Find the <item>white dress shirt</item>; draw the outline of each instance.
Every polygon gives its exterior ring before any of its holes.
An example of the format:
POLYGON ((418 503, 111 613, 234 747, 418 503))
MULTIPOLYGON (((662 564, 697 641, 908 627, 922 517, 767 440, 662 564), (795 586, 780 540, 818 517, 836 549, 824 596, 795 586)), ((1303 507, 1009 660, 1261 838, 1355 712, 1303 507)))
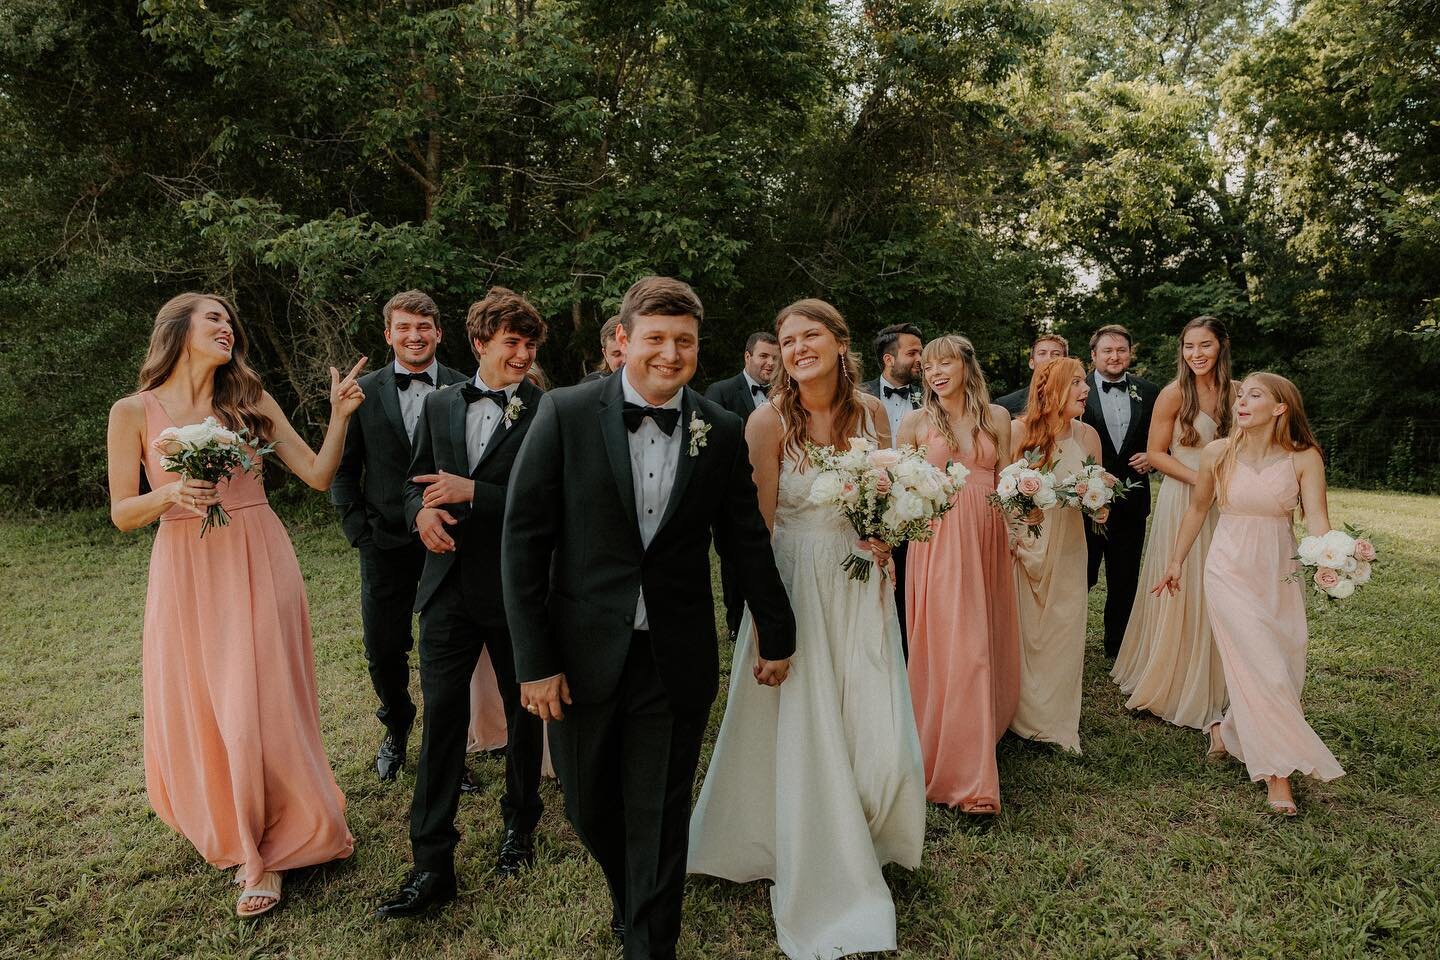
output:
MULTIPOLYGON (((497 428, 502 421, 504 410, 491 399, 487 398, 467 404, 466 419, 466 442, 468 465, 468 472, 473 473, 497 428)), ((511 384, 503 389, 508 403, 515 395, 519 384, 511 384)), ((477 372, 473 382, 478 389, 491 390, 477 372)))
POLYGON ((1118 453, 1123 445, 1130 424, 1131 414, 1131 403, 1129 395, 1130 384, 1127 375, 1122 377, 1118 382, 1122 385, 1121 389, 1105 390, 1102 385, 1106 380, 1096 371, 1092 375, 1094 385, 1093 389, 1099 392, 1100 405, 1106 426, 1114 449, 1118 453))
MULTIPOLYGON (((412 381, 405 390, 396 389, 403 423, 407 433, 413 441, 425 398, 438 387, 438 361, 433 359, 430 365, 424 372, 430 375, 432 383, 428 385, 422 381, 412 381)), ((396 360, 392 365, 395 373, 409 376, 412 372, 396 360)))
MULTIPOLYGON (((636 431, 628 433, 632 478, 638 522, 643 544, 647 547, 657 532, 666 509, 677 472, 687 424, 680 422, 668 438, 651 417, 646 417, 636 431)), ((627 370, 622 369, 623 400, 642 406, 654 406, 646 401, 631 384, 627 370)), ((649 627, 642 586, 637 602, 634 629, 646 631, 649 627)), ((677 391, 671 398, 658 406, 667 409, 682 409, 682 391, 677 391)))
MULTIPOLYGON (((904 417, 914 409, 910 394, 894 394, 887 397, 885 393, 885 388, 900 389, 898 385, 892 383, 882 375, 879 377, 881 399, 886 409, 890 430, 891 447, 895 445, 898 434, 900 424, 904 417)), ((913 391, 917 387, 913 385, 909 388, 913 391)))
POLYGON ((768 397, 763 385, 749 375, 747 371, 742 371, 753 406, 757 409, 767 401, 768 397), (757 387, 761 388, 758 392, 757 387))

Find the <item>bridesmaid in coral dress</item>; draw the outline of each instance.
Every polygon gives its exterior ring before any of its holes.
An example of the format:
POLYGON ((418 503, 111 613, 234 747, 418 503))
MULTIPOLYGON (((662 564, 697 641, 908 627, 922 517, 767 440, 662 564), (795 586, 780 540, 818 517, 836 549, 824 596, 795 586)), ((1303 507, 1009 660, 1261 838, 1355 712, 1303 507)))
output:
POLYGON ((285 528, 269 507, 259 477, 237 472, 218 486, 166 473, 152 444, 162 429, 215 417, 224 425, 276 443, 276 454, 309 486, 326 490, 338 466, 348 418, 364 398, 355 380, 364 358, 343 379, 331 368, 331 419, 320 453, 311 452, 245 360, 246 342, 233 307, 222 297, 191 293, 175 297, 159 310, 136 393, 117 402, 111 410, 107 439, 112 520, 121 531, 138 529, 160 520, 152 551, 143 633, 144 757, 148 797, 157 816, 192 842, 206 860, 219 868, 238 867, 236 882, 244 887, 235 911, 241 917, 255 917, 279 904, 282 871, 348 857, 354 846, 344 818, 345 801, 332 775, 321 740, 307 603, 300 569, 285 528), (229 523, 200 537, 201 518, 217 502, 229 513, 229 523), (140 494, 142 467, 152 489, 140 494))
POLYGON ((995 491, 998 452, 1010 450, 1009 411, 990 403, 987 386, 970 340, 949 334, 928 343, 923 353, 924 397, 922 408, 906 416, 899 429, 898 443, 927 448, 927 459, 938 468, 958 461, 970 470, 967 482, 930 542, 911 544, 906 587, 910 645, 909 681, 924 760, 927 799, 972 814, 999 814, 1001 803, 995 748, 1013 718, 1019 696, 1019 629, 1011 558, 1003 516, 986 498, 995 491))
MULTIPOLYGON (((1076 507, 1057 505, 1046 509, 1038 538, 1013 526, 1014 570, 1021 636, 1021 690, 1011 730, 1021 737, 1051 743, 1078 754, 1087 602, 1087 545, 1082 514, 1076 507)), ((1087 456, 1099 463, 1102 449, 1097 431, 1080 420, 1090 391, 1082 364, 1074 358, 1062 357, 1038 365, 1034 372, 1025 414, 1013 424, 1012 461, 1030 453, 1053 472, 1058 481, 1079 470, 1087 456)))
POLYGON ((1288 817, 1297 814, 1289 777, 1298 772, 1326 782, 1342 776, 1344 770, 1306 721, 1301 703, 1308 637, 1302 584, 1290 577, 1296 572, 1293 511, 1300 504, 1311 536, 1330 531, 1323 460, 1305 416, 1300 394, 1289 380, 1267 372, 1247 376, 1235 405, 1236 434, 1205 447, 1192 503, 1181 525, 1165 575, 1152 592, 1179 592, 1185 588, 1184 562, 1218 494, 1220 516, 1205 563, 1206 603, 1231 700, 1223 720, 1211 726, 1211 754, 1227 753, 1244 763, 1252 780, 1266 782, 1270 809, 1288 817))
MULTIPOLYGON (((1187 571, 1187 582, 1178 597, 1156 596, 1139 590, 1111 676, 1127 696, 1126 708, 1147 711, 1176 725, 1204 730, 1220 719, 1226 704, 1224 674, 1205 608, 1203 582, 1204 562, 1219 513, 1212 507, 1201 528, 1187 571)), ((1227 330, 1219 319, 1203 315, 1190 321, 1182 330, 1176 378, 1160 392, 1152 417, 1147 453, 1152 467, 1164 476, 1151 520, 1150 537, 1139 580, 1149 585, 1161 578, 1177 533, 1190 502, 1203 449, 1212 439, 1229 435, 1233 423, 1230 343, 1227 330)))

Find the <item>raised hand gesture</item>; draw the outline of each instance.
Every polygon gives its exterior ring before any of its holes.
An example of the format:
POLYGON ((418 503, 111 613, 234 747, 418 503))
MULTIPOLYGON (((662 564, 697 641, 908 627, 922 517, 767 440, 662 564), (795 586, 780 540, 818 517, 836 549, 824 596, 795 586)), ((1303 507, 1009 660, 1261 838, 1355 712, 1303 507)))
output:
POLYGON ((366 396, 357 383, 357 378, 368 362, 368 357, 362 356, 342 380, 335 367, 330 367, 330 398, 333 415, 348 417, 360 406, 366 396))

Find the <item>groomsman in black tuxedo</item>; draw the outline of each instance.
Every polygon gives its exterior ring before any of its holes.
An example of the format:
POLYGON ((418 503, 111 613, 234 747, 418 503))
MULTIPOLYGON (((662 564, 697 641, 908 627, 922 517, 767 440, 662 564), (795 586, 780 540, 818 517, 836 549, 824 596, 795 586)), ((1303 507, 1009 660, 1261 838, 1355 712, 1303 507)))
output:
MULTIPOLYGON (((754 410, 765 402, 779 362, 779 349, 777 337, 768 331, 756 331, 749 336, 746 344, 742 371, 733 377, 712 383, 704 395, 736 415, 744 422, 754 410)), ((739 587, 739 576, 730 563, 721 559, 721 575, 729 642, 735 642, 743 614, 744 600, 739 587)))
MULTIPOLYGON (((892 447, 898 436, 899 426, 905 415, 920 406, 922 393, 920 358, 924 346, 919 328, 911 324, 894 324, 881 329, 874 340, 874 355, 880 358, 883 369, 877 378, 862 383, 861 390, 880 398, 886 409, 892 447)), ((895 596, 902 641, 902 650, 908 662, 908 632, 905 602, 907 545, 901 544, 892 551, 895 575, 895 596)))
POLYGON ((759 509, 740 421, 686 386, 696 369, 702 306, 689 286, 675 279, 648 276, 632 286, 622 302, 620 336, 627 362, 610 378, 545 394, 515 466, 524 483, 511 488, 504 529, 502 578, 524 704, 549 724, 552 758, 565 792, 567 815, 606 876, 613 904, 612 925, 629 960, 670 960, 679 938, 692 792, 707 718, 718 689, 718 654, 709 568, 710 543, 734 564, 758 628, 760 658, 752 669, 758 683, 783 682, 795 644, 795 622, 759 509))
MULTIPOLYGON (((1028 364, 1032 372, 1037 365, 1052 359, 1068 356, 1068 340, 1057 334, 1045 334, 1036 339, 1031 348, 1028 364)), ((1013 419, 1023 414, 1028 400, 1029 380, 1020 388, 993 401, 1007 410, 1013 419)))
POLYGON ((412 442, 425 397, 438 388, 464 380, 463 374, 439 363, 435 355, 442 336, 435 301, 419 290, 398 293, 383 306, 385 340, 394 352, 394 362, 359 378, 366 400, 350 419, 342 458, 330 492, 348 541, 359 551, 363 640, 371 681, 380 703, 376 714, 386 730, 375 759, 380 779, 393 782, 405 762, 408 737, 416 711, 409 693, 409 653, 413 645, 412 622, 416 591, 425 560, 425 549, 409 525, 403 507, 404 489, 412 456, 412 442))
POLYGON ((615 316, 607 320, 600 330, 601 363, 599 368, 586 374, 580 382, 588 382, 609 376, 621 367, 625 360, 624 349, 619 345, 616 332, 619 325, 619 317, 615 316))
POLYGON ((414 867, 400 892, 379 907, 381 917, 413 916, 455 898, 454 850, 460 836, 454 826, 470 716, 470 681, 482 649, 488 649, 507 714, 506 789, 501 805, 506 829, 496 868, 501 875, 515 874, 534 862, 534 832, 542 812, 539 788, 543 730, 538 718, 522 708, 500 579, 501 534, 505 501, 518 452, 544 394, 526 378, 548 329, 536 310, 518 294, 497 286, 467 312, 467 333, 479 366, 473 380, 437 391, 425 399, 405 496, 405 512, 428 552, 415 604, 421 615, 420 668, 424 723, 410 827, 414 867))
POLYGON ((1106 569, 1107 591, 1104 613, 1104 651, 1109 658, 1117 656, 1126 629, 1139 578, 1147 518, 1150 512, 1149 479, 1150 467, 1146 453, 1151 416, 1159 391, 1156 385, 1127 373, 1132 361, 1133 339, 1125 327, 1113 324, 1100 327, 1091 337, 1091 390, 1082 419, 1100 434, 1104 468, 1122 480, 1139 484, 1112 507, 1104 536, 1087 530, 1089 587, 1095 587, 1103 560, 1106 569))

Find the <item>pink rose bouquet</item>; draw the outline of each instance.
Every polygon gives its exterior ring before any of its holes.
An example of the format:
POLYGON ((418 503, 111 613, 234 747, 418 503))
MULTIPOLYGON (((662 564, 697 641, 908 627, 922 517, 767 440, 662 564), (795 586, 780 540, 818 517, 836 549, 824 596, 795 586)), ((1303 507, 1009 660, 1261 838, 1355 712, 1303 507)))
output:
POLYGON ((1295 559, 1302 567, 1315 569, 1311 579, 1316 591, 1331 600, 1342 600, 1352 596, 1356 588, 1369 583, 1372 575, 1372 565, 1377 559, 1378 554, 1372 542, 1349 525, 1343 530, 1332 530, 1320 536, 1309 536, 1300 541, 1295 559))

